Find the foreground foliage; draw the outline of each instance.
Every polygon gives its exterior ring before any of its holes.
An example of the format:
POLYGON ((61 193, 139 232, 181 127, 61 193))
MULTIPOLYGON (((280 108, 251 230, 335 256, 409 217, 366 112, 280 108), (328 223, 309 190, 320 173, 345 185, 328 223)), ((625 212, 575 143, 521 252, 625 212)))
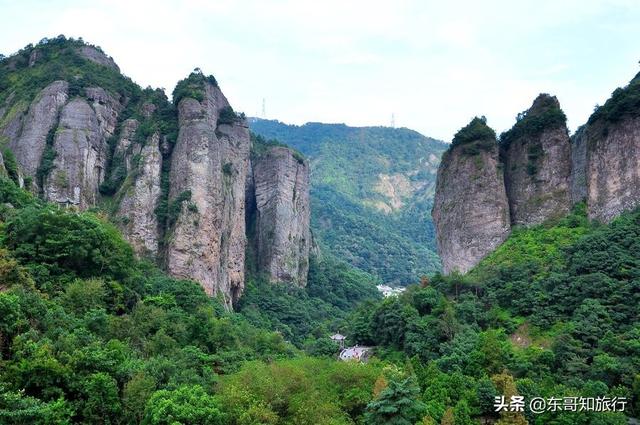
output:
POLYGON ((526 397, 610 396, 627 397, 627 411, 631 416, 640 414, 640 224, 640 211, 624 215, 607 226, 589 223, 582 205, 574 213, 556 224, 516 230, 507 241, 468 275, 437 276, 407 290, 402 296, 363 306, 351 318, 350 336, 358 343, 379 346, 378 355, 397 362, 410 357, 421 388, 429 417, 441 423, 474 423, 472 418, 493 418, 501 423, 528 423, 605 424, 623 424, 627 421, 621 413, 594 414, 567 412, 551 412, 535 415, 526 409, 523 417, 498 418, 492 405, 494 395, 520 394, 526 397))

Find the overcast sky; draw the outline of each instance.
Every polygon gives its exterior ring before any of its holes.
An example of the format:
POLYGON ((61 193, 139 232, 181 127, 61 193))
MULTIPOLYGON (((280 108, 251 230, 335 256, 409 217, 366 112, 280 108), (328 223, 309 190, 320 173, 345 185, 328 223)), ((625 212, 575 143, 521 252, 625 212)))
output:
POLYGON ((341 122, 351 125, 389 125, 393 112, 397 124, 446 141, 475 115, 484 115, 499 133, 512 125, 517 113, 529 107, 534 97, 542 91, 557 95, 568 117, 571 131, 586 120, 596 104, 603 103, 616 86, 624 85, 639 71, 640 49, 640 0, 433 1, 417 0, 361 1, 339 0, 172 1, 104 0, 62 1, 0 0, 0 53, 9 54, 42 38, 63 34, 97 44, 116 60, 122 71, 142 86, 165 87, 170 94, 176 82, 196 67, 215 76, 235 109, 251 115, 261 115, 262 98, 266 98, 266 117, 300 125, 308 121, 341 122))

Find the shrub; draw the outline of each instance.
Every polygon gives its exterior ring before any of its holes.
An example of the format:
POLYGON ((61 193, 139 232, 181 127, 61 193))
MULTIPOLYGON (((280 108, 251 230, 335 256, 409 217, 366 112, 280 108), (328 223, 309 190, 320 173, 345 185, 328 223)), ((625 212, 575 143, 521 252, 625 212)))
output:
POLYGON ((238 118, 238 117, 231 106, 224 106, 220 111, 217 124, 219 124, 217 125, 226 124, 230 125, 234 123, 238 118))
POLYGON ((482 117, 481 118, 475 117, 469 124, 458 131, 455 135, 451 144, 451 148, 462 145, 472 145, 463 153, 470 155, 478 154, 480 150, 491 150, 495 145, 495 140, 496 136, 494 131, 486 125, 486 118, 482 117))

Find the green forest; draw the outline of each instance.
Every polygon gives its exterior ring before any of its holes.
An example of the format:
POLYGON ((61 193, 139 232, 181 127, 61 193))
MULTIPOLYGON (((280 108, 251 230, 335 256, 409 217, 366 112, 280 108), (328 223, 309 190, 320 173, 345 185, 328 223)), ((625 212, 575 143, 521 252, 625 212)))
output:
POLYGON ((608 226, 589 223, 582 207, 558 223, 518 230, 468 275, 426 278, 398 297, 380 299, 362 274, 332 259, 312 265, 307 289, 289 289, 252 279, 236 313, 225 312, 219 300, 208 298, 197 283, 168 278, 152 265, 135 259, 129 246, 105 217, 89 212, 80 213, 48 205, 20 189, 10 179, 0 179, 0 282, 0 424, 102 423, 109 424, 471 424, 490 417, 507 424, 626 424, 622 413, 504 413, 498 418, 492 401, 499 394, 549 397, 602 395, 627 397, 630 416, 640 412, 640 211, 623 215, 608 226), (337 347, 327 336, 338 330, 348 335, 349 342, 376 346, 376 356, 366 364, 335 361, 337 347))

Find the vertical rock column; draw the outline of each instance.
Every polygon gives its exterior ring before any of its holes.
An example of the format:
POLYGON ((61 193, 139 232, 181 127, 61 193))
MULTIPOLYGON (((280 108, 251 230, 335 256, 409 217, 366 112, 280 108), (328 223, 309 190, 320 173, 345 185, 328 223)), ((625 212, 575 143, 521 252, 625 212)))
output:
POLYGON ((64 205, 71 205, 84 209, 95 205, 98 197, 98 189, 104 178, 108 150, 107 139, 113 134, 121 106, 108 94, 100 88, 86 89, 87 96, 92 103, 82 98, 75 98, 65 105, 61 112, 60 121, 56 133, 53 147, 56 154, 53 164, 54 168, 44 180, 44 199, 64 205))
POLYGON ((301 286, 306 286, 309 264, 309 252, 311 243, 309 193, 309 167, 307 162, 288 148, 282 147, 273 147, 254 161, 253 165, 257 219, 256 231, 259 271, 267 274, 272 281, 291 283, 301 286))
POLYGON ((438 252, 442 260, 444 274, 455 271, 465 273, 503 242, 510 232, 510 220, 509 207, 504 185, 502 168, 499 163, 499 154, 494 132, 486 126, 483 120, 477 118, 457 134, 451 147, 443 156, 438 172, 434 205, 432 213, 436 228, 438 252))
POLYGON ((169 201, 169 211, 175 211, 177 216, 169 218, 171 226, 167 231, 166 268, 173 276, 197 280, 209 295, 221 295, 228 307, 241 296, 244 286, 244 261, 246 241, 245 228, 245 183, 249 161, 250 142, 248 129, 245 122, 237 118, 220 120, 221 111, 229 109, 229 104, 219 88, 205 82, 202 102, 192 98, 183 98, 179 104, 179 135, 172 154, 169 201))
POLYGON ((506 132, 500 139, 503 149, 504 169, 506 190, 509 201, 512 225, 530 225, 539 224, 549 219, 561 217, 570 212, 571 202, 570 176, 571 172, 571 145, 566 124, 566 118, 556 98, 547 94, 542 94, 536 98, 531 107, 510 131, 506 132))
POLYGON ((139 160, 137 164, 127 164, 127 169, 131 170, 117 196, 120 200, 119 209, 117 215, 119 226, 125 237, 131 244, 138 256, 155 259, 158 253, 159 243, 159 229, 156 211, 161 193, 160 180, 161 176, 162 158, 160 150, 160 137, 158 133, 154 133, 139 152, 139 160))
POLYGON ((45 148, 48 134, 57 123, 60 110, 67 100, 68 83, 62 81, 55 81, 40 92, 32 103, 22 125, 22 130, 20 136, 10 141, 9 146, 14 153, 24 175, 34 177, 40 165, 45 148))

